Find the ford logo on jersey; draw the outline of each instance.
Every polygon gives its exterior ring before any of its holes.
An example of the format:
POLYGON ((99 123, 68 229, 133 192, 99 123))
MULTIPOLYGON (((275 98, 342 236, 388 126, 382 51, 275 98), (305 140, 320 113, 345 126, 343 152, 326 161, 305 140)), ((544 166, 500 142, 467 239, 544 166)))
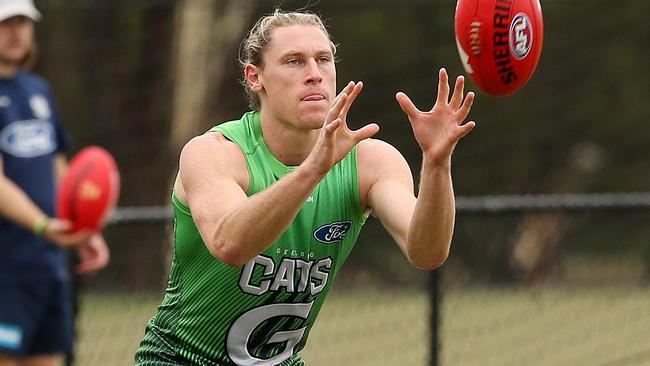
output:
POLYGON ((11 155, 21 158, 32 158, 51 153, 56 149, 55 132, 52 124, 43 120, 34 119, 30 120, 22 120, 16 121, 4 127, 0 134, 0 148, 11 155))
POLYGON ((323 243, 328 244, 339 242, 343 240, 350 229, 352 225, 352 221, 340 221, 327 224, 322 226, 315 230, 313 236, 319 241, 323 243))

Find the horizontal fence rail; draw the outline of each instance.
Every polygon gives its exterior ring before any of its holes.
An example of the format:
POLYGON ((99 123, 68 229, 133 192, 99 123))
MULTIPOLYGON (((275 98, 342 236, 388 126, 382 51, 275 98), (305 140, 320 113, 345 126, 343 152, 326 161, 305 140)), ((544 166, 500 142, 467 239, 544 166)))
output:
MULTIPOLYGON (((637 193, 604 193, 582 194, 552 194, 530 195, 497 195, 470 197, 464 196, 457 197, 456 208, 458 213, 465 213, 484 214, 531 211, 553 211, 557 210, 570 211, 591 211, 596 210, 619 211, 646 209, 650 208, 650 192, 639 192, 637 193)), ((149 223, 164 222, 172 219, 172 209, 168 206, 144 206, 138 207, 130 206, 125 207, 118 207, 109 219, 109 224, 116 224, 149 223)))
POLYGON ((543 211, 584 211, 605 210, 610 211, 646 209, 650 208, 650 192, 638 192, 634 193, 601 193, 579 194, 553 194, 531 195, 503 195, 468 197, 457 197, 456 208, 459 213, 493 213, 543 211))

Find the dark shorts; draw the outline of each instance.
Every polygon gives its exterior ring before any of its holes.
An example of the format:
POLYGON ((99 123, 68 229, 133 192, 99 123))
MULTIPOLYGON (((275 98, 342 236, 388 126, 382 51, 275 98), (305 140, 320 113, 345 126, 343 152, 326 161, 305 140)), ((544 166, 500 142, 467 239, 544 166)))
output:
POLYGON ((48 354, 65 353, 71 351, 73 339, 73 324, 72 301, 68 282, 53 281, 15 283, 9 284, 0 282, 0 353, 7 354, 13 357, 19 357, 48 354))

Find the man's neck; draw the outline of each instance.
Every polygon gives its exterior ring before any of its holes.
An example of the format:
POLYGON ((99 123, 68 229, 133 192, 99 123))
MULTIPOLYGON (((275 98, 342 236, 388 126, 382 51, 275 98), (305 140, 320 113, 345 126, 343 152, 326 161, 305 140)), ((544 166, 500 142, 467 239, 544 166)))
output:
POLYGON ((260 116, 260 122, 265 143, 275 158, 287 166, 295 166, 299 165, 304 161, 311 151, 318 137, 319 130, 302 130, 294 128, 288 124, 277 121, 271 116, 267 116, 263 111, 260 116))
POLYGON ((0 61, 0 78, 6 78, 4 79, 12 78, 15 76, 18 70, 18 66, 16 64, 1 60, 0 61))

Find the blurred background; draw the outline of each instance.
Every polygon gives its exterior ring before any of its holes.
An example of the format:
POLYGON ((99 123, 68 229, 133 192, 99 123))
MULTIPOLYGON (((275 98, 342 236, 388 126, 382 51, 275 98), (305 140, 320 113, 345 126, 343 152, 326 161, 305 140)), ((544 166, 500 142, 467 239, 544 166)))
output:
MULTIPOLYGON (((626 193, 650 191, 650 73, 647 66, 650 59, 650 2, 643 0, 543 0, 544 48, 535 74, 523 89, 508 97, 491 97, 479 91, 470 117, 479 124, 457 147, 453 161, 454 184, 459 200, 456 230, 450 258, 438 272, 413 270, 378 222, 371 219, 326 302, 303 355, 309 365, 650 365, 650 208, 641 202, 646 196, 626 193), (543 198, 550 194, 561 199, 550 205, 543 198), (561 197, 586 198, 577 204, 561 197)), ((445 66, 452 77, 463 73, 453 34, 454 0, 339 0, 317 1, 189 0, 114 0, 108 1, 36 0, 44 19, 36 25, 40 56, 35 70, 52 83, 63 119, 73 138, 70 155, 90 144, 102 145, 114 154, 122 173, 122 191, 116 216, 131 209, 145 209, 138 219, 114 219, 105 232, 112 251, 112 262, 105 271, 78 281, 80 299, 76 365, 130 365, 146 324, 162 297, 171 250, 168 204, 180 149, 190 138, 225 120, 238 119, 247 109, 237 61, 238 44, 257 18, 275 7, 311 10, 323 16, 338 47, 338 84, 361 79, 366 86, 351 111, 350 124, 355 128, 372 121, 381 124, 380 138, 392 143, 406 156, 417 179, 421 156, 408 122, 393 97, 397 91, 405 91, 422 110, 433 106, 438 68, 445 66)))

